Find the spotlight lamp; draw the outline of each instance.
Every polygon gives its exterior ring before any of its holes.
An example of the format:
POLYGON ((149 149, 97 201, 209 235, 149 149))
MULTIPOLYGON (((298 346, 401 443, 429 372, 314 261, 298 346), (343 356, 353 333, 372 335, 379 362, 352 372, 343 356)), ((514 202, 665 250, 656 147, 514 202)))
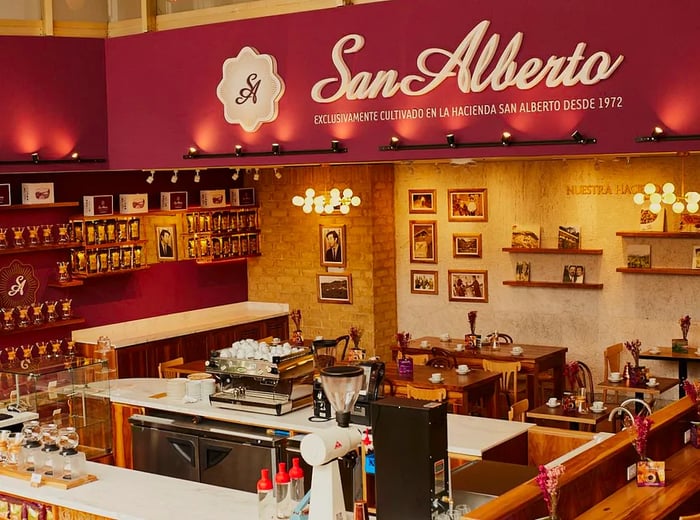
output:
POLYGON ((155 170, 150 170, 150 174, 147 176, 146 181, 148 184, 152 184, 154 182, 155 170))
POLYGON ((239 177, 239 170, 235 168, 232 168, 232 172, 233 172, 231 177, 233 181, 237 181, 239 177))
POLYGON ((173 184, 178 182, 178 170, 176 169, 174 170, 170 180, 173 184))
POLYGON ((279 144, 277 143, 273 143, 272 146, 272 154, 275 155, 280 155, 281 149, 279 144))
POLYGON ((255 181, 259 181, 260 177, 259 168, 255 168, 253 176, 253 180, 255 181))
POLYGON ((447 143, 450 148, 456 148, 456 143, 454 134, 451 133, 446 135, 446 139, 447 143))
POLYGON ((274 170, 275 178, 279 180, 280 179, 282 178, 282 174, 279 170, 278 168, 274 168, 274 170))
POLYGON ((201 179, 200 172, 200 170, 196 168, 194 178, 194 183, 199 183, 201 179))
POLYGON ((195 157, 198 153, 198 149, 196 147, 192 146, 191 145, 188 149, 187 155, 191 157, 195 157))
POLYGON ((511 143, 511 133, 506 131, 502 133, 501 138, 501 144, 504 146, 509 146, 511 143))
POLYGON ((675 135, 667 134, 663 128, 659 126, 655 126, 649 135, 639 137, 635 138, 635 142, 640 143, 646 143, 666 141, 681 141, 700 140, 700 134, 677 134, 675 135))

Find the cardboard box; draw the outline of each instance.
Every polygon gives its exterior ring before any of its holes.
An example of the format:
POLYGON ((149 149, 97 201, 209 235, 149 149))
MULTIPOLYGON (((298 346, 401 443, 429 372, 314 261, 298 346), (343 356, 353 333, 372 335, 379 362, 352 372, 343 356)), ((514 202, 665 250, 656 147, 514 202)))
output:
POLYGON ((11 206, 11 195, 10 184, 0 184, 0 206, 11 206))
POLYGON ((45 204, 54 203, 54 183, 22 183, 22 204, 45 204))
POLYGON ((223 190, 200 190, 200 205, 207 208, 220 207, 226 206, 226 191, 222 189, 223 190))
POLYGON ((255 206, 255 188, 234 188, 229 190, 230 194, 230 206, 255 206))
POLYGON ((83 216, 93 216, 112 215, 114 210, 113 205, 113 195, 91 195, 87 196, 83 196, 83 216))
POLYGON ((178 210, 187 209, 188 205, 188 193, 185 191, 178 191, 174 192, 160 192, 160 208, 166 210, 178 210))
POLYGON ((120 200, 119 205, 121 214, 133 214, 148 213, 148 193, 139 193, 137 194, 120 194, 119 198, 120 200))

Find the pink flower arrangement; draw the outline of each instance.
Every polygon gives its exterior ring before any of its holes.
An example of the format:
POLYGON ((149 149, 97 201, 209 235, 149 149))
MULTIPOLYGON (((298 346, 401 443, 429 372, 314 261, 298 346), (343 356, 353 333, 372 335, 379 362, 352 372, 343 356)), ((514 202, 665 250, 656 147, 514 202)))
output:
POLYGON ((692 382, 688 379, 683 380, 683 387, 686 395, 689 396, 696 406, 696 412, 699 418, 700 416, 700 403, 699 399, 700 395, 700 382, 696 381, 692 382))
POLYGON ((687 340, 687 337, 688 333, 691 323, 691 317, 688 315, 685 316, 680 318, 679 323, 682 331, 683 339, 687 340))
POLYGON ((646 450, 649 432, 653 423, 652 419, 645 415, 639 414, 634 417, 634 420, 631 429, 634 436, 633 445, 641 460, 646 460, 646 450))
POLYGON ((641 340, 637 339, 633 341, 628 341, 624 342, 625 348, 629 351, 633 358, 635 362, 635 366, 638 367, 639 365, 639 358, 641 347, 641 340))
POLYGON ((302 317, 301 310, 299 309, 295 309, 290 312, 290 314, 291 318, 295 326, 296 330, 301 330, 301 321, 302 317))
POLYGON ((565 465, 559 465, 552 468, 548 468, 544 465, 540 465, 538 475, 535 480, 540 488, 551 519, 557 519, 557 509, 559 494, 559 479, 565 470, 565 465))
POLYGON ((564 367, 564 374, 567 378, 569 382, 571 391, 576 389, 577 380, 580 367, 578 361, 572 361, 566 363, 564 367))

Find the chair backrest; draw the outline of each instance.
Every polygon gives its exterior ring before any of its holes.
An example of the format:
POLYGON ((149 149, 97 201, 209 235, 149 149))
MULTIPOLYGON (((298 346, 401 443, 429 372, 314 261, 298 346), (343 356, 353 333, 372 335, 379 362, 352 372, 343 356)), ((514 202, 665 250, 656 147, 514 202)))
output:
POLYGON ((430 361, 425 363, 434 366, 438 366, 442 368, 454 368, 458 365, 456 355, 452 352, 440 347, 432 347, 431 351, 431 355, 433 359, 437 359, 440 361, 437 361, 438 365, 433 365, 430 361))
POLYGON ((610 372, 621 372, 621 354, 624 347, 622 343, 617 343, 606 348, 604 352, 604 379, 607 380, 610 372))
POLYGON ((565 375, 564 388, 570 387, 570 390, 577 396, 579 389, 584 388, 585 390, 588 403, 592 403, 595 399, 595 391, 591 369, 582 361, 572 361, 574 362, 569 362, 565 368, 565 375), (568 372, 575 371, 573 375, 568 372))
POLYGON ((529 401, 527 398, 516 402, 511 406, 508 412, 508 419, 511 421, 516 421, 525 422, 526 413, 529 408, 529 401))
POLYGON ((414 365, 426 365, 429 359, 429 355, 427 354, 412 354, 410 355, 405 356, 413 360, 414 365))
POLYGON ((515 402, 518 396, 517 385, 517 374, 521 368, 521 362, 513 362, 497 361, 489 359, 483 359, 483 368, 488 371, 496 372, 500 372, 502 376, 501 381, 501 389, 510 396, 512 391, 512 400, 508 402, 515 402), (512 384, 512 390, 510 388, 512 384))
POLYGON ((447 369, 451 369, 455 367, 454 361, 450 358, 445 356, 435 356, 437 357, 432 357, 426 361, 426 365, 436 368, 447 369))
POLYGON ((426 400, 433 401, 443 401, 447 398, 447 393, 444 387, 428 389, 415 387, 407 383, 406 390, 406 396, 409 398, 426 400))
MULTIPOLYGON (((511 336, 507 334, 498 332, 500 333, 497 334, 499 343, 508 343, 512 344, 513 340, 511 336)), ((494 334, 492 333, 487 336, 486 341, 488 344, 492 343, 494 334)))
POLYGON ((345 359, 348 343, 350 338, 349 335, 344 335, 331 340, 322 339, 313 341, 313 351, 317 368, 322 368, 334 365, 336 361, 341 361, 345 359), (338 357, 339 345, 342 345, 341 353, 338 357))
POLYGON ((183 357, 179 357, 170 360, 159 363, 158 370, 159 378, 171 378, 178 377, 178 371, 168 368, 176 366, 181 365, 185 362, 183 357))

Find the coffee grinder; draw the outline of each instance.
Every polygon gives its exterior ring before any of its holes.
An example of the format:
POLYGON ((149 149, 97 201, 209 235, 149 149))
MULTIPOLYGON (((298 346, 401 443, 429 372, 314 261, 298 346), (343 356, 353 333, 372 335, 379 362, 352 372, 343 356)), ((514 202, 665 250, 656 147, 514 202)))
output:
POLYGON ((337 426, 326 431, 306 435, 302 441, 300 447, 302 457, 313 468, 312 474, 308 520, 332 520, 345 518, 345 507, 338 458, 355 455, 354 450, 361 444, 362 432, 359 428, 349 426, 351 412, 364 385, 364 370, 357 366, 332 366, 321 370, 322 387, 336 414, 337 426))

